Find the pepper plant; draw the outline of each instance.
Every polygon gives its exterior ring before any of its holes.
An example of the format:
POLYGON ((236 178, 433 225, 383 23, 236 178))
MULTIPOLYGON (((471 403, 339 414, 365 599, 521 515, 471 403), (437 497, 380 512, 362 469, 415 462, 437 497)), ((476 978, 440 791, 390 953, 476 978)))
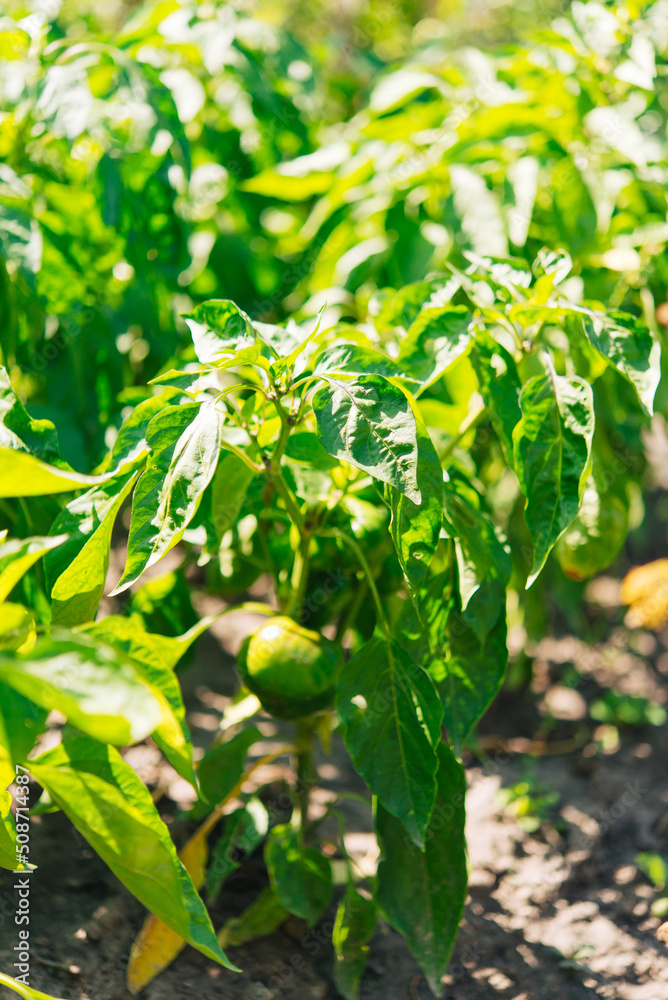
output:
MULTIPOLYGON (((278 926, 291 914, 314 926, 332 899, 332 853, 342 858, 346 885, 334 921, 335 982, 343 997, 356 997, 375 923, 382 917, 404 937, 436 995, 447 969, 467 893, 463 753, 469 735, 501 687, 507 667, 507 594, 538 593, 552 549, 571 579, 584 579, 612 562, 626 535, 630 485, 640 473, 632 455, 638 428, 649 418, 659 379, 659 343, 635 315, 570 301, 564 290, 572 265, 567 253, 543 250, 533 262, 468 254, 467 263, 400 288, 358 294, 350 322, 273 325, 252 320, 230 300, 208 300, 185 317, 193 343, 181 366, 158 375, 145 399, 127 415, 103 468, 90 477, 74 472, 58 456, 54 427, 27 415, 6 377, 2 385, 1 492, 14 536, 38 528, 42 535, 5 542, 0 550, 0 598, 21 590, 21 601, 3 605, 3 650, 0 656, 0 730, 4 767, 25 766, 45 792, 37 811, 61 810, 151 914, 133 947, 127 982, 136 993, 188 943, 233 970, 225 950, 278 926), (238 654, 241 692, 221 721, 221 735, 195 766, 177 671, 186 649, 211 622, 205 618, 177 636, 151 632, 139 613, 142 574, 178 544, 187 565, 214 594, 241 594, 241 606, 266 616, 238 654), (339 821, 339 836, 308 812, 311 792, 318 779, 312 752, 328 753, 338 735, 368 790, 381 854, 375 876, 365 876, 348 855, 339 799, 327 808, 339 821), (153 799, 117 749, 150 736, 199 796, 190 817, 200 823, 179 858, 153 799), (264 794, 249 784, 248 750, 264 739, 251 719, 260 712, 295 725, 292 741, 259 757, 262 762, 291 752, 296 772, 286 816, 268 813, 264 794), (198 889, 214 900, 228 875, 262 843, 269 885, 243 915, 215 931, 198 889), (114 523, 131 503, 125 569, 113 595, 133 595, 124 613, 95 618, 104 590, 114 523), (68 719, 60 745, 35 755, 48 709, 57 707, 68 719), (264 580, 266 604, 243 602, 243 592, 264 580), (620 443, 617 424, 620 405, 634 430, 620 443)), ((13 855, 14 819, 3 805, 3 865, 13 855)))

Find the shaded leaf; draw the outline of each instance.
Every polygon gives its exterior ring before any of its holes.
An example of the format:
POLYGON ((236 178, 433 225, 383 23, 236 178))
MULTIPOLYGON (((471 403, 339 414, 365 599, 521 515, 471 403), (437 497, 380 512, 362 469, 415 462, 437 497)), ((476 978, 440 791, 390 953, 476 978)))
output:
POLYGON ((406 835, 402 825, 380 805, 377 810, 376 825, 382 857, 378 870, 377 901, 388 922, 403 936, 416 960, 421 967, 434 994, 441 994, 441 980, 447 969, 457 935, 467 893, 467 868, 464 829, 464 807, 466 786, 463 769, 447 746, 441 742, 438 747, 437 793, 431 822, 425 833, 425 848, 421 852, 406 835))
POLYGON ((337 710, 344 725, 344 740, 356 769, 388 811, 399 818, 416 844, 422 845, 434 800, 437 763, 434 748, 440 738, 442 710, 437 693, 429 676, 398 644, 377 637, 364 645, 342 669, 337 686, 337 710))
POLYGON ((369 944, 377 923, 377 913, 375 903, 355 890, 354 885, 349 883, 346 892, 338 905, 332 936, 335 956, 334 971, 334 979, 337 989, 346 1000, 356 1000, 359 994, 359 987, 366 963, 369 949, 369 944))
POLYGON ((262 739, 261 733, 253 726, 243 730, 231 739, 209 750, 201 760, 198 769, 198 776, 202 797, 212 804, 222 802, 236 786, 244 772, 245 761, 250 746, 262 739))
POLYGON ((267 839, 264 854, 272 888, 277 898, 285 909, 313 925, 330 901, 332 883, 331 864, 317 849, 300 845, 297 833, 290 825, 279 825, 272 829, 267 839))

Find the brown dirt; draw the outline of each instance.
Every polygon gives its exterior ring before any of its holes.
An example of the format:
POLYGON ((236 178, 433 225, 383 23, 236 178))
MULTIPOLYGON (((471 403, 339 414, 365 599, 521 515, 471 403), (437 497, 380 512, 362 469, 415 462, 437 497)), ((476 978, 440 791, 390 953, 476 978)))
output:
MULTIPOLYGON (((468 761, 468 816, 471 882, 465 918, 444 989, 447 1000, 666 1000, 668 996, 668 949, 654 937, 660 920, 649 912, 657 893, 634 863, 640 850, 668 854, 667 782, 668 728, 647 726, 621 732, 621 740, 587 716, 587 704, 608 687, 664 703, 668 698, 668 638, 628 632, 619 623, 621 613, 600 608, 611 593, 614 606, 614 582, 603 580, 593 590, 598 615, 613 617, 605 641, 592 648, 571 637, 546 640, 533 650, 533 691, 506 690, 481 727, 481 744, 491 749, 468 761), (499 789, 526 779, 559 796, 537 831, 529 833, 499 804, 499 789), (514 750, 540 751, 539 731, 562 753, 527 757, 514 750)), ((144 911, 79 837, 60 813, 33 820, 31 849, 39 869, 33 876, 31 901, 32 987, 70 1000, 128 1000, 123 977, 131 944, 142 923, 144 911)), ((313 932, 294 919, 272 936, 229 951, 242 976, 221 969, 189 948, 141 994, 148 1000, 333 1000, 337 995, 331 982, 331 911, 313 932)), ((223 661, 215 638, 206 636, 184 681, 194 735, 200 747, 210 741, 234 682, 229 660, 223 661)), ((383 925, 374 938, 361 998, 428 1000, 429 989, 399 936, 383 925)), ((216 926, 245 908, 265 882, 261 856, 254 856, 231 878, 212 913, 216 926)), ((146 780, 166 786, 165 811, 172 814, 186 791, 150 746, 135 748, 127 756, 146 780)), ((16 935, 11 877, 3 876, 0 899, 0 969, 10 971, 16 935)), ((324 789, 316 808, 339 788, 360 788, 340 747, 319 763, 324 789)), ((357 804, 349 809, 350 848, 369 866, 370 812, 357 804)), ((242 624, 219 635, 233 648, 242 624)), ((171 825, 180 844, 188 829, 176 819, 171 825)), ((281 764, 264 777, 282 777, 281 764)))

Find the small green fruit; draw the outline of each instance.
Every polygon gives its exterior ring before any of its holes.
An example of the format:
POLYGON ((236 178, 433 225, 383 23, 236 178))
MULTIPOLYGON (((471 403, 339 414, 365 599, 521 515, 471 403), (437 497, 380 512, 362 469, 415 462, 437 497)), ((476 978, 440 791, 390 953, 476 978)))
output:
POLYGON ((306 716, 330 707, 333 702, 335 681, 343 662, 341 650, 337 645, 316 632, 305 629, 288 617, 273 617, 256 632, 245 640, 238 655, 238 669, 244 683, 260 700, 269 713, 280 718, 291 719, 306 716))

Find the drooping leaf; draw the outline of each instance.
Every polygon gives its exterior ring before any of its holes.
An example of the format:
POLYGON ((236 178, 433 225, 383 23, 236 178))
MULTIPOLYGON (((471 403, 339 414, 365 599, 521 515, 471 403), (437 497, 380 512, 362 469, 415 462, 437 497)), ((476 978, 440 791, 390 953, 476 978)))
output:
POLYGON ((580 378, 546 375, 532 377, 524 386, 521 398, 522 419, 513 432, 515 465, 521 488, 526 498, 525 517, 534 547, 533 563, 527 582, 527 588, 535 581, 558 537, 577 514, 589 459, 594 427, 593 393, 590 386, 580 378))
POLYGON ((334 971, 334 979, 337 989, 346 1000, 357 1000, 360 982, 365 968, 369 947, 369 942, 374 932, 377 921, 377 910, 374 901, 362 895, 349 883, 346 892, 338 906, 332 936, 335 956, 334 971))
POLYGON ((439 459, 429 434, 419 415, 415 413, 416 421, 418 450, 417 461, 417 483, 422 499, 417 505, 391 486, 385 486, 385 500, 392 513, 390 529, 398 558, 407 581, 414 590, 423 584, 432 558, 438 544, 443 518, 443 474, 439 459))
POLYGON ((328 377, 328 384, 318 389, 313 398, 313 407, 322 444, 331 455, 347 462, 395 488, 417 504, 423 500, 417 481, 417 457, 418 451, 416 421, 408 400, 402 391, 380 375, 361 375, 348 383, 328 377))
POLYGON ((110 648, 70 633, 55 631, 50 639, 40 640, 29 654, 21 655, 0 654, 0 680, 44 709, 57 709, 64 713, 72 725, 96 739, 118 745, 141 741, 160 725, 163 715, 160 703, 150 688, 129 663, 120 658, 110 648))
POLYGON ((220 451, 223 416, 212 401, 204 404, 188 403, 181 406, 170 406, 162 410, 151 420, 147 432, 147 440, 151 451, 146 468, 134 492, 126 568, 114 594, 120 593, 132 585, 145 569, 157 562, 180 538, 196 511, 203 492, 214 474, 220 451))
POLYGON ((246 756, 251 745, 261 740, 261 734, 254 726, 243 730, 231 739, 209 750, 201 760, 198 769, 198 775, 202 798, 213 804, 222 802, 236 786, 243 773, 246 756))
POLYGON ((617 310, 606 312, 588 311, 583 320, 585 332, 590 342, 634 387, 644 410, 648 415, 652 415, 654 399, 661 375, 661 347, 646 325, 634 316, 617 310))
POLYGON ((136 482, 139 471, 116 478, 72 500, 64 509, 54 523, 52 530, 69 534, 67 542, 44 564, 48 579, 53 580, 51 592, 52 604, 52 620, 54 624, 71 627, 93 619, 97 611, 104 589, 108 569, 112 532, 117 515, 136 482))
POLYGON ((448 306, 427 308, 418 313, 400 346, 397 363, 421 383, 420 393, 445 372, 449 366, 469 348, 471 341, 470 325, 472 316, 465 306, 448 306))
POLYGON ((30 763, 32 773, 121 882, 161 921, 209 958, 234 971, 238 971, 227 958, 217 942, 207 911, 183 865, 179 860, 167 828, 157 812, 149 791, 114 748, 83 737, 64 742, 30 763))
MULTIPOLYGON (((157 918, 154 914, 150 913, 133 943, 127 968, 126 979, 127 988, 132 995, 136 995, 161 972, 170 965, 186 945, 186 941, 177 933, 157 918)), ((200 889, 204 881, 208 856, 208 851, 206 831, 200 827, 188 841, 178 855, 180 861, 191 879, 196 890, 200 889)))
POLYGON ((438 748, 437 794, 431 821, 425 833, 424 851, 419 850, 406 836, 401 823, 380 805, 377 810, 376 825, 382 857, 378 870, 377 901, 388 922, 403 936, 416 960, 421 967, 434 994, 440 995, 442 977, 446 972, 455 942, 467 892, 467 870, 464 828, 466 787, 463 768, 446 745, 441 743, 438 748))
POLYGON ((72 491, 102 483, 108 477, 103 475, 95 476, 82 474, 56 467, 42 461, 34 455, 8 448, 0 447, 0 499, 15 497, 27 497, 47 495, 72 491))
POLYGON ((494 340, 486 330, 480 330, 476 335, 471 357, 479 384, 480 390, 502 445, 507 462, 513 464, 513 431, 521 417, 519 401, 521 386, 515 363, 509 352, 494 340))
POLYGON ((192 744, 180 685, 174 671, 175 665, 189 646, 210 624, 211 619, 205 619, 181 637, 171 637, 149 633, 144 628, 138 615, 128 617, 111 615, 85 626, 85 633, 112 647, 122 651, 136 666, 141 676, 151 685, 154 692, 162 701, 163 713, 162 721, 152 734, 153 738, 177 772, 188 781, 195 784, 192 744))
POLYGON ((287 824, 274 827, 270 832, 266 842, 264 855, 272 888, 283 908, 313 925, 327 905, 331 895, 332 882, 331 865, 321 852, 312 847, 305 847, 300 844, 296 830, 287 824))
POLYGON ((446 525, 455 543, 458 567, 458 581, 463 617, 471 626, 481 642, 499 617, 500 611, 505 606, 505 593, 511 570, 510 554, 506 543, 502 541, 480 495, 458 470, 452 468, 444 485, 446 525))
POLYGON ((211 860, 206 879, 208 904, 215 902, 227 877, 239 867, 244 856, 249 856, 259 845, 267 834, 269 819, 266 809, 259 799, 253 797, 242 807, 225 816, 223 832, 212 853, 211 860))
POLYGON ((337 709, 344 726, 344 739, 355 767, 387 810, 399 818, 416 844, 422 845, 434 802, 437 762, 434 748, 440 738, 442 711, 438 695, 429 676, 398 644, 378 637, 368 642, 344 667, 339 677, 337 691, 337 709))

